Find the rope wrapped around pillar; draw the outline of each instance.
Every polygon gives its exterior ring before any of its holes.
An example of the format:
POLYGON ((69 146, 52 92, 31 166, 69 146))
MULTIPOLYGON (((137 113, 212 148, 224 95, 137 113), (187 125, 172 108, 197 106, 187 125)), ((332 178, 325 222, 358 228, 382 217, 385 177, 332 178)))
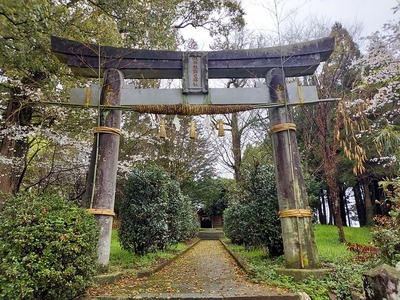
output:
POLYGON ((115 217, 115 215, 116 215, 114 211, 109 209, 86 209, 87 212, 94 215, 100 215, 111 216, 115 217))
POLYGON ((278 215, 280 219, 281 218, 298 217, 306 218, 304 217, 312 217, 313 214, 311 210, 305 209, 290 209, 288 210, 279 211, 278 215))
POLYGON ((292 123, 279 123, 281 124, 277 124, 271 127, 270 131, 269 129, 269 134, 271 135, 275 133, 282 132, 280 131, 292 130, 296 131, 296 124, 292 123))
POLYGON ((118 128, 114 128, 105 126, 98 126, 93 128, 94 133, 105 133, 112 134, 120 136, 122 135, 122 131, 118 128))

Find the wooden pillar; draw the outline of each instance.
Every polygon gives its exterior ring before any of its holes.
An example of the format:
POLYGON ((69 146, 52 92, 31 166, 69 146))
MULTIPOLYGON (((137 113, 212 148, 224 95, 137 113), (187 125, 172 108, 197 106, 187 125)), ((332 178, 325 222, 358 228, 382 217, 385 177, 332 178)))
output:
MULTIPOLYGON (((287 268, 302 269, 319 268, 319 263, 317 251, 311 219, 311 215, 301 167, 300 157, 295 132, 295 126, 291 109, 288 105, 283 107, 269 108, 269 116, 271 127, 270 133, 272 138, 274 155, 278 197, 286 266, 287 268)), ((284 103, 288 101, 288 97, 283 70, 275 68, 268 71, 266 79, 269 90, 270 98, 272 103, 284 103)))
MULTIPOLYGON (((107 270, 109 263, 112 225, 114 213, 114 205, 118 162, 118 158, 120 135, 121 111, 119 110, 102 108, 100 112, 100 125, 94 129, 95 135, 90 165, 87 183, 87 187, 85 199, 85 205, 88 209, 88 211, 94 214, 100 226, 100 235, 97 250, 99 270, 107 270)), ((105 70, 104 77, 104 81, 101 93, 100 104, 105 105, 119 106, 121 95, 121 88, 123 84, 123 76, 120 71, 113 69, 105 70)))

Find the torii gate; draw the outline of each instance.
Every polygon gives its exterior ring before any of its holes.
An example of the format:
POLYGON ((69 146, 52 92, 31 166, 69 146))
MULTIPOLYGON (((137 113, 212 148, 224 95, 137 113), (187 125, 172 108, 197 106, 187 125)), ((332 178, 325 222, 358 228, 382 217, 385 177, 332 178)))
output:
POLYGON ((228 113, 260 108, 268 108, 273 146, 279 206, 282 229, 286 267, 294 269, 314 269, 320 267, 311 220, 312 213, 310 209, 301 168, 299 151, 295 134, 296 127, 293 121, 291 105, 324 101, 318 99, 316 88, 285 84, 285 77, 294 77, 312 75, 320 64, 328 59, 334 48, 334 38, 326 38, 285 46, 259 49, 198 52, 192 52, 141 50, 111 47, 105 47, 52 37, 51 42, 51 49, 61 61, 67 64, 75 75, 89 77, 105 76, 101 92, 99 86, 72 90, 72 100, 74 104, 101 108, 100 126, 95 128, 95 138, 88 181, 87 195, 91 201, 88 210, 96 216, 101 228, 100 239, 97 251, 99 265, 105 267, 109 264, 110 247, 119 146, 121 108, 146 113, 191 115, 228 113), (266 85, 261 87, 237 89, 219 88, 208 88, 208 78, 266 78, 266 85), (124 79, 182 79, 182 89, 133 89, 124 85, 124 79))

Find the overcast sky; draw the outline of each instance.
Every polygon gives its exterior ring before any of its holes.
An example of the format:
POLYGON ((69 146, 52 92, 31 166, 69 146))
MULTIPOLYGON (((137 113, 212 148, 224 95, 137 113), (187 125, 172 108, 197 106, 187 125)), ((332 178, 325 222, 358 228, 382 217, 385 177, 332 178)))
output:
MULTIPOLYGON (((267 32, 275 29, 273 19, 268 9, 274 9, 274 3, 278 3, 278 13, 282 16, 287 16, 300 22, 308 18, 321 18, 331 26, 336 21, 340 22, 346 28, 356 25, 362 27, 361 38, 381 29, 383 25, 389 21, 400 17, 400 12, 394 15, 392 8, 396 6, 400 0, 240 0, 246 12, 246 28, 253 31, 267 32)), ((189 28, 183 32, 185 37, 193 37, 199 42, 199 50, 209 50, 208 46, 211 40, 207 36, 206 32, 199 30, 194 30, 189 28)))
MULTIPOLYGON (((355 23, 361 23, 364 29, 363 34, 367 35, 373 32, 381 29, 384 23, 395 18, 399 18, 399 13, 394 16, 392 8, 396 6, 399 0, 276 0, 278 7, 278 11, 283 15, 290 14, 290 11, 295 11, 293 15, 298 16, 300 22, 302 18, 317 16, 331 22, 339 21, 344 25, 351 25, 355 23)), ((260 29, 269 27, 271 17, 266 8, 273 8, 275 1, 271 0, 241 0, 247 14, 246 19, 249 29, 260 29)))

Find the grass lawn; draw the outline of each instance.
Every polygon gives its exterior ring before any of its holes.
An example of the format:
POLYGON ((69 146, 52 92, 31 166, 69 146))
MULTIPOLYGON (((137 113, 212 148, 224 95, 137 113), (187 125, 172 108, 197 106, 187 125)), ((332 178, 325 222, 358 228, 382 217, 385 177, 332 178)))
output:
MULTIPOLYGON (((269 258, 267 253, 262 249, 246 249, 242 246, 230 244, 229 247, 245 261, 249 269, 256 274, 254 278, 257 281, 286 288, 293 292, 304 291, 314 300, 330 300, 329 294, 335 294, 340 299, 351 299, 351 292, 360 294, 363 292, 362 287, 362 273, 373 266, 373 262, 369 262, 359 263, 352 260, 356 255, 345 249, 346 245, 339 243, 337 227, 328 225, 316 225, 315 230, 315 234, 319 257, 323 266, 335 267, 335 271, 328 278, 321 280, 315 280, 311 279, 300 282, 294 282, 291 277, 281 276, 276 273, 275 269, 279 267, 284 267, 285 262, 283 256, 275 258, 269 258)), ((372 239, 370 228, 350 228, 344 227, 347 242, 368 245, 372 239)))
MULTIPOLYGON (((346 250, 346 245, 339 242, 338 235, 338 231, 336 226, 330 225, 316 225, 315 230, 315 235, 318 251, 319 256, 322 261, 332 262, 343 261, 343 259, 350 259, 354 254, 346 250)), ((360 244, 367 245, 372 241, 371 231, 369 227, 363 227, 359 228, 353 227, 344 227, 345 235, 347 242, 360 244)))

